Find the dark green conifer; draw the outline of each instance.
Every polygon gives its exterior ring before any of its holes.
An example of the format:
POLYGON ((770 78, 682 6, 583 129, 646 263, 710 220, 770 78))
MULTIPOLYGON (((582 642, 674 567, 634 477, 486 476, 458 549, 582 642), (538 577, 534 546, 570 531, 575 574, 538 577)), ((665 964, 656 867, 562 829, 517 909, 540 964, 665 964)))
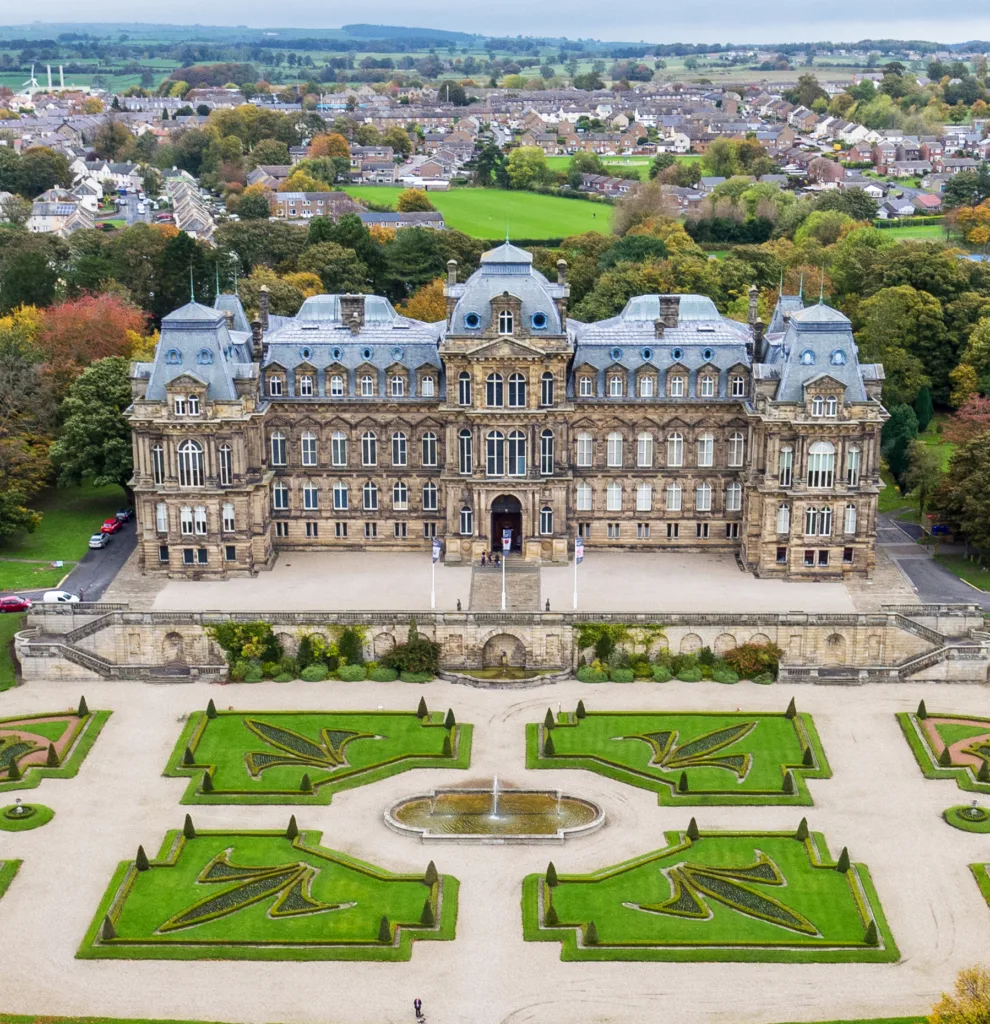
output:
POLYGON ((435 917, 431 901, 428 897, 424 903, 420 918, 420 924, 432 928, 435 924, 435 917))
POLYGON ((204 772, 202 781, 201 792, 207 794, 215 792, 212 777, 208 772, 204 772))
POLYGON ((143 845, 139 845, 135 861, 135 866, 138 871, 144 871, 148 870, 150 866, 147 855, 144 849, 143 845))
POLYGON ((286 831, 286 839, 293 840, 298 836, 299 831, 294 813, 290 818, 286 831))
POLYGON ((310 777, 308 773, 304 773, 300 783, 300 792, 305 793, 313 793, 313 785, 310 777))
POLYGON ((60 760, 54 744, 49 743, 46 761, 46 766, 56 768, 60 766, 60 760))
POLYGON ((874 946, 879 944, 878 932, 875 920, 871 920, 866 930, 864 941, 867 945, 872 945, 874 946))
POLYGON ((789 771, 787 771, 784 776, 782 790, 784 794, 793 795, 796 789, 793 774, 789 771))
POLYGON ((795 699, 792 697, 785 712, 785 717, 789 719, 795 718, 797 713, 795 699))
POLYGON ((190 814, 186 813, 183 828, 183 835, 188 840, 196 838, 196 832, 190 814))
POLYGON ((692 816, 689 823, 686 834, 689 839, 694 841, 700 838, 700 832, 695 817, 692 816))
POLYGON ((842 874, 848 872, 850 865, 850 859, 847 847, 843 847, 835 869, 842 874))
POLYGON ((189 746, 186 746, 183 754, 182 761, 182 766, 195 766, 195 761, 194 754, 189 746))
POLYGON ((86 700, 83 695, 80 699, 77 711, 77 716, 81 718, 90 714, 86 700))
POLYGON ((679 778, 677 786, 678 792, 683 793, 688 792, 688 779, 685 771, 682 771, 679 778))
POLYGON ((555 755, 555 747, 552 735, 551 733, 547 733, 544 738, 543 748, 544 756, 551 757, 555 755))
POLYGON ((109 915, 105 915, 101 930, 100 937, 102 941, 109 941, 117 937, 117 933, 109 915))
POLYGON ((456 723, 455 717, 452 709, 448 708, 444 721, 445 728, 449 730, 453 729, 456 723))
POLYGON ((916 717, 923 720, 927 718, 927 711, 924 699, 921 699, 919 703, 916 714, 916 717))
POLYGON ((439 882, 439 876, 434 861, 431 860, 428 865, 424 877, 424 883, 431 888, 439 882))
POLYGON ((555 907, 551 904, 546 909, 544 917, 544 924, 549 927, 556 927, 559 923, 559 918, 555 907))
POLYGON ((952 763, 951 753, 948 745, 944 745, 939 755, 938 762, 940 767, 950 767, 952 763))
POLYGON ((213 699, 211 698, 208 702, 206 713, 208 719, 215 719, 217 716, 217 712, 215 704, 213 699))
POLYGON ((556 869, 553 861, 549 862, 545 877, 547 886, 551 888, 558 886, 558 878, 556 869))
POLYGON ((599 939, 597 929, 594 920, 590 920, 586 928, 585 937, 585 945, 598 945, 599 939))
POLYGON ((416 714, 418 718, 423 719, 428 716, 428 708, 424 697, 420 697, 420 698, 416 714))
POLYGON ((392 935, 390 923, 388 917, 383 915, 380 922, 378 933, 378 942, 385 944, 391 944, 392 940, 392 935))
POLYGON ((814 755, 810 746, 805 746, 802 758, 802 765, 806 767, 814 767, 814 755))
POLYGON ((809 831, 807 818, 803 817, 800 822, 795 836, 796 839, 803 842, 809 838, 809 831))
POLYGON ((555 722, 552 710, 548 707, 544 720, 544 729, 548 731, 553 729, 555 722))
POLYGON ((449 734, 445 734, 443 739, 442 750, 442 756, 448 758, 453 756, 452 751, 452 746, 449 734))

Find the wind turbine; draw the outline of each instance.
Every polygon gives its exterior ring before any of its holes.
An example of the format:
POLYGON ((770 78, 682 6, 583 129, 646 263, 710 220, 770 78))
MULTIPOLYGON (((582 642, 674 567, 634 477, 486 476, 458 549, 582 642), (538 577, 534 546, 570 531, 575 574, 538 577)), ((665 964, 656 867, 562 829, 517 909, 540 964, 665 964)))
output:
POLYGON ((41 89, 35 77, 34 71, 35 65, 32 63, 31 70, 31 74, 30 79, 22 84, 22 88, 26 88, 30 91, 37 91, 41 89))

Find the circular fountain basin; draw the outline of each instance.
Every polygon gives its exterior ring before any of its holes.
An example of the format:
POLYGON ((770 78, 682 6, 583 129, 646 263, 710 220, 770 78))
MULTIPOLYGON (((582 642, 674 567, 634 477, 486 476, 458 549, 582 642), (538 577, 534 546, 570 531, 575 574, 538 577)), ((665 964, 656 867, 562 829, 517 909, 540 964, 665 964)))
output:
POLYGON ((454 841, 496 844, 511 843, 563 842, 567 838, 588 834, 600 828, 604 821, 604 812, 598 805, 586 800, 544 790, 503 789, 498 791, 496 804, 491 788, 450 788, 400 801, 385 812, 385 822, 393 831, 420 836, 423 841, 454 841))

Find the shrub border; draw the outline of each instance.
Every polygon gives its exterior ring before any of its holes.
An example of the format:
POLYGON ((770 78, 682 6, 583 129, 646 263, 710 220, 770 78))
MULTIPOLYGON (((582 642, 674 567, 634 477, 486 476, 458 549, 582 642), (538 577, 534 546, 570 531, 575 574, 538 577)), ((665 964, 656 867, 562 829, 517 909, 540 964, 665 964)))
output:
MULTIPOLYGON (((206 795, 200 789, 203 772, 215 775, 216 764, 198 763, 194 766, 183 766, 182 759, 187 746, 195 753, 209 720, 205 711, 191 713, 162 774, 167 777, 183 777, 191 779, 179 804, 276 805, 329 805, 334 794, 382 780, 415 768, 444 768, 467 769, 470 765, 473 725, 457 723, 454 727, 453 757, 449 758, 411 754, 401 755, 367 769, 338 771, 322 782, 314 782, 312 794, 291 790, 276 790, 261 792, 217 789, 206 795)), ((312 714, 317 715, 337 714, 387 716, 415 716, 415 712, 397 711, 337 711, 318 709, 309 711, 300 710, 217 711, 217 717, 238 717, 312 714)), ((443 713, 433 712, 427 726, 443 728, 443 713)))
MULTIPOLYGON (((69 750, 68 756, 59 767, 55 768, 44 765, 32 765, 24 767, 22 779, 16 781, 0 781, 0 795, 19 790, 37 788, 44 778, 71 778, 76 776, 83 761, 88 754, 112 713, 108 711, 93 711, 79 720, 79 727, 69 750)), ((14 716, 0 720, 0 726, 27 718, 62 718, 76 714, 70 711, 14 716)))
MULTIPOLYGON (((526 769, 585 769, 619 782, 656 792, 659 804, 677 806, 764 806, 769 805, 812 806, 814 802, 806 784, 807 778, 830 778, 832 773, 811 715, 807 713, 799 713, 791 720, 802 745, 810 747, 816 763, 814 767, 807 767, 800 763, 781 765, 782 781, 789 771, 794 781, 794 792, 755 790, 698 791, 678 792, 676 779, 664 779, 597 756, 558 754, 548 757, 542 753, 545 726, 541 723, 527 723, 526 769)), ((655 710, 587 712, 587 717, 598 715, 620 716, 629 715, 724 717, 745 719, 774 717, 787 718, 785 712, 683 712, 663 709, 655 710)), ((569 712, 562 716, 568 720, 558 722, 554 729, 572 727, 577 724, 576 716, 569 712)))
MULTIPOLYGON (((137 875, 134 861, 122 861, 114 873, 76 955, 77 959, 259 960, 298 961, 332 960, 405 961, 411 959, 413 940, 451 940, 455 939, 459 883, 452 875, 439 875, 437 886, 437 923, 432 926, 394 924, 394 941, 388 946, 374 942, 340 942, 332 944, 274 942, 268 945, 246 941, 191 943, 165 942, 154 939, 130 940, 116 938, 107 940, 101 937, 104 918, 116 922, 137 875)), ((341 863, 374 879, 384 881, 423 881, 424 875, 397 874, 320 845, 322 831, 301 830, 291 842, 292 847, 331 862, 341 863)), ((174 867, 187 841, 181 830, 169 830, 156 857, 148 862, 152 869, 174 867)), ((230 830, 197 830, 197 836, 238 836, 287 838, 284 831, 234 829, 230 830)))
MULTIPOLYGON (((965 791, 986 794, 990 794, 990 783, 982 783, 977 780, 971 766, 959 766, 943 767, 938 764, 937 758, 919 725, 916 713, 903 711, 896 716, 906 739, 925 778, 932 779, 955 779, 959 788, 965 791)), ((966 718, 978 721, 985 721, 990 733, 990 718, 973 715, 928 712, 927 717, 966 718)))
POLYGON ((20 859, 11 859, 9 860, 0 860, 0 899, 4 895, 17 874, 22 862, 20 859))
MULTIPOLYGON (((859 943, 830 943, 816 947, 807 941, 799 945, 756 943, 732 945, 678 945, 660 946, 644 944, 600 945, 588 946, 578 942, 580 926, 556 926, 549 928, 541 924, 542 891, 545 885, 545 874, 530 874, 524 879, 522 902, 524 940, 529 941, 561 941, 561 961, 637 961, 811 963, 896 962, 900 956, 867 867, 861 863, 851 863, 847 875, 852 895, 863 921, 864 935, 870 921, 875 921, 880 942, 875 946, 859 943)), ((678 851, 689 849, 693 842, 685 832, 670 831, 663 833, 668 846, 581 876, 558 874, 559 880, 595 882, 678 851)), ((831 858, 823 833, 813 831, 804 842, 812 868, 835 868, 837 862, 831 858)), ((796 840, 794 832, 766 831, 701 831, 698 838, 741 837, 784 837, 796 840)), ((987 898, 990 903, 990 882, 988 878, 987 898)))

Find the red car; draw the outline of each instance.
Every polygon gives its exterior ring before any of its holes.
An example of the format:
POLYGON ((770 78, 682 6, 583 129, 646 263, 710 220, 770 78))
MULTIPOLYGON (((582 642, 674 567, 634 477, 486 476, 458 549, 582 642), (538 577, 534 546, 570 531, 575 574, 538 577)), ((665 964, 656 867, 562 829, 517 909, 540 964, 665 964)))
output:
POLYGON ((6 613, 10 612, 17 613, 28 611, 32 606, 32 600, 18 596, 5 596, 0 599, 0 613, 6 613))
POLYGON ((106 534, 113 534, 122 529, 122 523, 114 517, 109 519, 105 520, 101 527, 100 532, 106 534))

